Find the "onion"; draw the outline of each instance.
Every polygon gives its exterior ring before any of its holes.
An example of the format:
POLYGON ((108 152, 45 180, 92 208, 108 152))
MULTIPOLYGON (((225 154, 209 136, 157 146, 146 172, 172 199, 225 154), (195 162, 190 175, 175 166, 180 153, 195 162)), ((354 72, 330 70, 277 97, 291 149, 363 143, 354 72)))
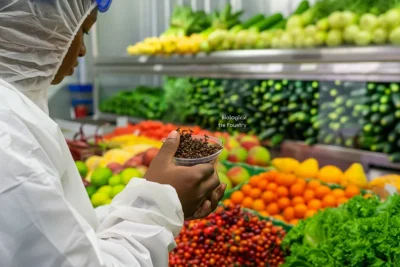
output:
POLYGON ((342 44, 343 40, 342 32, 338 30, 332 30, 328 33, 326 42, 328 46, 332 47, 339 46, 342 44))
POLYGON ((290 17, 287 22, 286 28, 288 29, 297 27, 301 27, 303 26, 303 22, 302 21, 301 16, 297 15, 294 15, 290 17))
POLYGON ((321 45, 325 44, 327 37, 327 33, 324 31, 318 31, 314 36, 315 45, 318 46, 323 46, 321 45))
POLYGON ((396 27, 390 34, 390 39, 391 43, 396 45, 400 45, 400 26, 396 27))
POLYGON ((370 33, 371 32, 361 30, 361 31, 358 32, 354 39, 355 44, 359 46, 365 46, 369 45, 372 41, 372 37, 370 33))
POLYGON ((329 24, 332 29, 341 29, 345 26, 344 23, 343 16, 342 12, 335 11, 337 12, 333 12, 328 18, 329 24))
POLYGON ((317 23, 317 26, 318 30, 323 31, 328 31, 329 29, 329 22, 328 18, 322 18, 324 19, 320 19, 317 23))
POLYGON ((344 38, 345 42, 350 43, 354 43, 354 39, 356 35, 357 35, 360 30, 360 28, 356 25, 349 25, 351 26, 347 26, 344 32, 344 38))
POLYGON ((393 28, 394 28, 400 25, 400 10, 398 9, 390 9, 385 15, 385 17, 386 27, 393 28))
POLYGON ((360 19, 360 28, 363 30, 367 31, 371 31, 375 30, 378 26, 378 20, 377 16, 369 13, 362 15, 360 19))
POLYGON ((387 43, 388 37, 388 32, 383 28, 378 28, 373 32, 372 36, 373 42, 376 44, 383 44, 387 43))

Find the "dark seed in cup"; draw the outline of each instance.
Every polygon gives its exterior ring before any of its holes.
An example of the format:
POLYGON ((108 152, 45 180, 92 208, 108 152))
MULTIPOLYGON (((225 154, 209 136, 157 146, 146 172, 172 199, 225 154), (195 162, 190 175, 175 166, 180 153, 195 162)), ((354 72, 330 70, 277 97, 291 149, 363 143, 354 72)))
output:
POLYGON ((212 155, 216 153, 224 147, 218 144, 209 144, 209 137, 205 135, 202 139, 192 139, 193 131, 191 130, 181 130, 178 128, 177 130, 180 134, 180 144, 175 155, 176 158, 183 158, 190 159, 203 158, 212 155))

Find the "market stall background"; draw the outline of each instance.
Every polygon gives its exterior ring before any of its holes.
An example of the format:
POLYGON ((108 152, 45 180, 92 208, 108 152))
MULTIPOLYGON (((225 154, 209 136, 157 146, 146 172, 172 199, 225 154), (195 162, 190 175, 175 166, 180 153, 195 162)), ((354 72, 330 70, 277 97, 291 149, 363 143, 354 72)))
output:
POLYGON ((119 1, 107 15, 99 20, 90 39, 91 56, 87 58, 88 73, 93 82, 94 116, 74 121, 58 120, 62 128, 79 134, 66 136, 84 184, 94 207, 109 204, 131 179, 143 176, 170 131, 176 129, 189 129, 196 135, 218 137, 225 147, 218 158, 217 170, 221 181, 229 185, 220 208, 207 219, 187 223, 177 240, 178 248, 170 255, 170 266, 281 266, 339 266, 385 266, 398 265, 398 251, 392 248, 400 228, 395 219, 390 223, 386 220, 397 213, 399 197, 388 197, 400 189, 400 142, 400 57, 400 13, 398 1, 353 1, 337 0, 305 1, 209 1, 153 1, 119 1), (346 236, 351 245, 344 248, 342 239, 346 236), (377 224, 385 226, 383 230, 375 228, 377 224), (336 248, 329 258, 329 248, 336 248))

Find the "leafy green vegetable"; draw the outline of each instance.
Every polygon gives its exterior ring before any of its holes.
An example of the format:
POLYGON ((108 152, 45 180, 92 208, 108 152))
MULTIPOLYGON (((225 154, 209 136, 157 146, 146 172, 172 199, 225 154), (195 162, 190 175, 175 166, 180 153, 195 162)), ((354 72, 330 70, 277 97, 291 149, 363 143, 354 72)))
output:
POLYGON ((379 267, 400 266, 400 249, 399 245, 400 231, 400 195, 394 195, 382 204, 377 197, 366 199, 360 196, 353 199, 336 209, 328 209, 301 223, 290 231, 282 244, 284 249, 289 249, 290 253, 283 267, 305 266, 323 267, 349 266, 353 267, 370 266, 379 267))

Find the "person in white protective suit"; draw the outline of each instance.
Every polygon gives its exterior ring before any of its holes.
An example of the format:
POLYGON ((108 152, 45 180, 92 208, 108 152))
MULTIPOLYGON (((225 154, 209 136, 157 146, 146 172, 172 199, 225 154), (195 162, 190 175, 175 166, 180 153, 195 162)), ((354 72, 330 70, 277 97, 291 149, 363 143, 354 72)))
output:
POLYGON ((172 164, 172 159, 180 141, 176 131, 171 133, 143 179, 133 179, 103 212, 101 218, 92 207, 67 145, 59 128, 48 116, 47 89, 50 85, 61 82, 64 77, 72 74, 79 56, 84 56, 86 51, 83 41, 84 33, 88 32, 96 20, 98 10, 105 12, 111 1, 79 0, 0 0, 0 267, 151 267, 168 267, 168 252, 175 247, 174 237, 179 233, 185 219, 203 218, 215 209, 223 194, 226 186, 221 184, 211 164, 188 167, 179 167, 172 164))

